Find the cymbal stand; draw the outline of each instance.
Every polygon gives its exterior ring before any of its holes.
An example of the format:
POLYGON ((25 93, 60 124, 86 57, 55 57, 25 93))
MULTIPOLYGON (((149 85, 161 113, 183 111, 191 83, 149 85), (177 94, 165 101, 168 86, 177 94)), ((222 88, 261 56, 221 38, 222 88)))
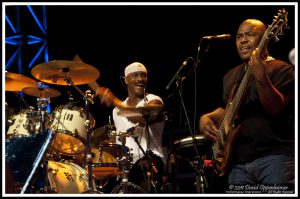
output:
MULTIPOLYGON (((54 132, 50 129, 49 128, 47 137, 35 160, 33 164, 33 168, 26 181, 21 191, 21 194, 24 194, 31 182, 33 177, 37 170, 38 166, 42 165, 44 171, 44 187, 42 191, 46 193, 50 193, 54 191, 50 189, 48 181, 48 159, 46 151, 47 151, 49 146, 52 141, 54 132)), ((38 134, 41 135, 45 133, 46 133, 45 122, 45 116, 46 112, 45 109, 48 102, 45 98, 41 97, 37 99, 38 111, 40 126, 40 128, 38 134)), ((34 115, 34 111, 33 108, 30 108, 29 115, 28 119, 30 119, 30 122, 35 123, 32 119, 34 115)), ((30 125, 26 126, 30 128, 30 130, 34 130, 35 129, 35 125, 29 124, 30 125)))
POLYGON ((45 130, 45 124, 46 120, 45 119, 46 111, 46 107, 48 100, 45 98, 40 97, 38 98, 37 98, 38 114, 40 117, 40 132, 44 132, 45 130))
POLYGON ((36 128, 36 124, 35 117, 33 117, 37 114, 36 111, 35 111, 33 106, 29 106, 29 109, 27 113, 26 114, 26 121, 24 125, 22 126, 32 135, 36 134, 41 130, 39 129, 37 133, 36 128))
MULTIPOLYGON (((149 124, 150 117, 149 113, 145 113, 143 116, 145 122, 144 127, 146 132, 147 148, 145 153, 145 151, 140 144, 138 140, 138 137, 133 137, 135 141, 139 147, 146 158, 147 162, 147 172, 146 177, 147 175, 147 192, 150 193, 151 193, 151 187, 152 183, 151 182, 152 179, 150 178, 153 176, 153 172, 156 173, 158 173, 158 171, 151 159, 152 152, 150 148, 150 136, 149 127, 148 122, 149 124)), ((155 191, 155 192, 157 191, 155 186, 154 185, 155 191)))
POLYGON ((85 124, 87 135, 86 153, 85 151, 86 155, 85 165, 88 165, 88 190, 84 193, 100 193, 94 187, 93 179, 92 166, 92 161, 91 148, 90 144, 91 142, 90 133, 91 135, 90 122, 89 103, 90 101, 93 105, 94 103, 91 98, 92 98, 91 91, 89 90, 86 91, 85 94, 72 82, 71 78, 64 77, 66 78, 64 79, 68 84, 69 85, 73 86, 83 97, 85 103, 86 119, 85 124))
POLYGON ((151 152, 150 145, 150 133, 148 127, 148 122, 149 118, 150 118, 148 114, 146 114, 144 115, 145 123, 145 127, 147 143, 146 156, 148 162, 147 175, 147 192, 150 193, 151 193, 151 179, 152 173, 150 165, 151 165, 150 156, 151 152))
MULTIPOLYGON (((37 113, 39 117, 40 126, 39 133, 42 133, 46 131, 46 121, 45 117, 46 113, 46 107, 49 101, 41 96, 38 98, 37 99, 37 106, 38 108, 37 113)), ((54 191, 50 189, 48 179, 48 158, 47 154, 46 154, 43 160, 43 164, 42 162, 44 173, 44 188, 43 192, 50 193, 54 191)), ((42 84, 43 83, 39 84, 39 90, 43 91, 42 84)), ((50 143, 52 142, 52 137, 50 138, 51 142, 50 143)))
POLYGON ((130 156, 126 150, 126 145, 125 147, 126 142, 126 138, 128 135, 127 136, 126 133, 123 135, 119 135, 119 139, 122 144, 122 158, 120 159, 118 159, 118 164, 121 165, 122 170, 122 174, 121 179, 122 179, 121 183, 114 188, 113 187, 112 193, 118 193, 119 189, 120 190, 122 194, 130 193, 129 190, 129 188, 130 186, 138 190, 142 193, 144 193, 144 190, 137 185, 131 182, 129 182, 128 177, 130 167, 131 163, 130 156))

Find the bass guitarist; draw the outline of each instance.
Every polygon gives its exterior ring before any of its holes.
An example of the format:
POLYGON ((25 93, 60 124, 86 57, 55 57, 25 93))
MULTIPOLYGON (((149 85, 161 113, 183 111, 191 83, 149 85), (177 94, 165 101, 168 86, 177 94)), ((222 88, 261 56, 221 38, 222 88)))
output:
MULTIPOLYGON (((199 129, 201 134, 210 139, 214 140, 213 153, 213 160, 215 169, 217 176, 226 176, 227 182, 226 194, 234 187, 241 185, 241 187, 262 185, 275 186, 287 186, 289 190, 294 190, 295 176, 294 172, 295 168, 295 132, 294 128, 295 124, 294 117, 295 113, 294 96, 295 85, 294 78, 294 66, 280 60, 275 59, 268 54, 267 45, 268 38, 265 32, 270 30, 260 21, 256 19, 247 19, 241 23, 237 32, 236 39, 236 45, 237 51, 243 63, 227 72, 223 78, 223 100, 228 105, 224 108, 220 107, 209 113, 202 115, 199 120, 199 129), (251 75, 245 78, 246 70, 251 75), (242 80, 248 78, 248 83, 242 80)), ((259 189, 263 193, 264 190, 259 189)))

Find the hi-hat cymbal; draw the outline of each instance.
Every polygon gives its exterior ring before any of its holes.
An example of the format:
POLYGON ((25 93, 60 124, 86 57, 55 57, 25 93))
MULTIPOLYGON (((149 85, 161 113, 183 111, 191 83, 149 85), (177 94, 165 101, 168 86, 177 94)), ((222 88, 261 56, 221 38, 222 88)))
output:
POLYGON ((78 85, 85 84, 95 81, 100 76, 100 72, 94 67, 85 63, 81 62, 64 60, 53 60, 55 61, 51 61, 39 64, 32 68, 31 73, 34 77, 44 82, 52 84, 65 85, 70 85, 64 80, 68 79, 72 81, 74 85, 78 85))
POLYGON ((19 74, 9 72, 5 72, 5 91, 21 91, 23 88, 28 87, 32 87, 37 86, 38 83, 34 80, 26 76, 19 74))
POLYGON ((21 90, 25 93, 25 94, 37 97, 47 98, 48 97, 58 97, 61 93, 58 91, 54 89, 50 88, 46 88, 30 87, 26 87, 21 90))
POLYGON ((160 113, 163 107, 160 105, 154 105, 150 104, 145 107, 136 107, 124 108, 120 110, 117 114, 121 116, 130 118, 131 117, 141 117, 152 116, 156 115, 160 113))

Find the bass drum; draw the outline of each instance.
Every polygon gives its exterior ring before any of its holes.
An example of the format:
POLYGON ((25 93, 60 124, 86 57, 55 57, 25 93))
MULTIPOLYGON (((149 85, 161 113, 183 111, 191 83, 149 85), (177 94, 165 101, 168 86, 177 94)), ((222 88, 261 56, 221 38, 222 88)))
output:
MULTIPOLYGON (((89 184, 88 181, 88 174, 86 170, 76 164, 75 164, 71 162, 57 162, 49 160, 48 163, 48 177, 50 184, 51 188, 54 193, 73 194, 83 193, 88 191, 89 184)), ((96 187, 94 181, 93 180, 93 185, 94 189, 96 187)))

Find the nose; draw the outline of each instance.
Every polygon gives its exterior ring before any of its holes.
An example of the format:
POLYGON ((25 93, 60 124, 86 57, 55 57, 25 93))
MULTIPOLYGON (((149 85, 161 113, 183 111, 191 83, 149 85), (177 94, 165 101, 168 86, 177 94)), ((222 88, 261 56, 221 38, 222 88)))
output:
POLYGON ((139 73, 136 77, 137 80, 142 81, 143 79, 142 75, 140 74, 139 73))
POLYGON ((247 43, 248 41, 248 39, 246 35, 245 35, 241 37, 240 40, 241 43, 247 43))

